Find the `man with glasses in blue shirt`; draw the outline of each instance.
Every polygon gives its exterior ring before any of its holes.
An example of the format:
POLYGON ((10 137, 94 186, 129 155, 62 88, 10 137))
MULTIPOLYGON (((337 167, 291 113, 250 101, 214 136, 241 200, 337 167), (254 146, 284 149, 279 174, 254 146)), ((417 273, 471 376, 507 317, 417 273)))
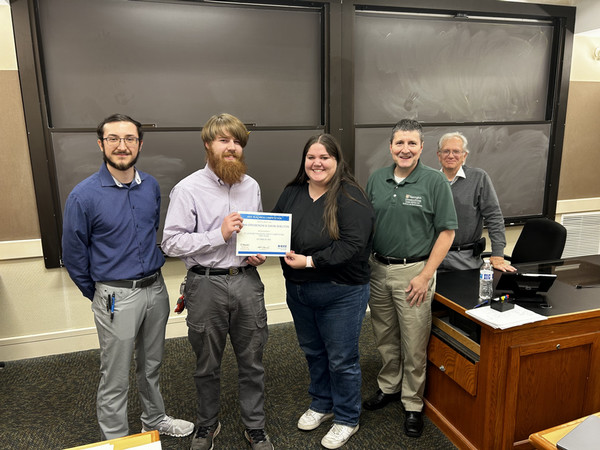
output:
POLYGON ((169 298, 160 269, 164 263, 164 258, 158 246, 156 233, 159 225, 160 189, 155 178, 136 169, 135 164, 141 151, 143 133, 140 123, 128 116, 115 113, 100 123, 97 129, 98 144, 104 160, 99 171, 78 184, 70 194, 65 205, 62 243, 64 264, 73 280, 84 296, 91 300, 100 344, 100 381, 97 394, 97 415, 103 439, 112 439, 128 435, 127 399, 129 386, 129 370, 133 351, 136 356, 136 372, 142 412, 142 431, 157 430, 162 434, 179 437, 187 436, 193 432, 193 423, 167 416, 159 386, 159 371, 163 356, 166 324, 169 316, 169 298))

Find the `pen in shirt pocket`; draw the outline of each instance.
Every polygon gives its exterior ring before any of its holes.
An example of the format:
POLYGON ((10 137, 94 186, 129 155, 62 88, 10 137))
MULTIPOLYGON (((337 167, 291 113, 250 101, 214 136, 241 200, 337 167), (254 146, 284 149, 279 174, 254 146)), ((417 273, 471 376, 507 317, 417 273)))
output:
POLYGON ((114 317, 115 298, 115 293, 113 292, 112 294, 110 306, 111 322, 113 321, 114 317))

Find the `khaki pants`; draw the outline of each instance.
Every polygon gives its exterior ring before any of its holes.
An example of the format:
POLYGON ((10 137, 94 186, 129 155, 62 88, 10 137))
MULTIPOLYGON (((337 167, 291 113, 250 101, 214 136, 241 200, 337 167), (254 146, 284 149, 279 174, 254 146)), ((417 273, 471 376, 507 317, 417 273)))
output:
POLYGON ((411 279, 418 275, 425 266, 426 261, 410 264, 399 264, 385 265, 371 258, 371 293, 369 303, 373 328, 378 350, 383 360, 383 365, 378 375, 378 386, 386 395, 402 391, 401 398, 406 411, 421 411, 423 407, 423 398, 426 376, 427 354, 426 352, 431 329, 431 303, 435 289, 435 276, 431 279, 426 298, 420 305, 411 307, 406 300, 407 295, 405 291, 411 279))

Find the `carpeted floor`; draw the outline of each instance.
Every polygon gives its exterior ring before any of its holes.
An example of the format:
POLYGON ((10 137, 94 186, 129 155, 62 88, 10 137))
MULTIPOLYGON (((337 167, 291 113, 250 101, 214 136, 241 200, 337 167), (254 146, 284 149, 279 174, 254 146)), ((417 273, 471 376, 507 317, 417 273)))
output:
MULTIPOLYGON (((97 350, 10 362, 0 372, 0 448, 13 449, 61 449, 98 441, 100 437, 96 420, 95 401, 98 378, 99 354, 97 350)), ((308 388, 308 373, 304 356, 298 346, 293 324, 270 325, 270 337, 265 353, 267 430, 276 449, 322 449, 319 442, 330 426, 326 424, 308 433, 297 429, 296 422, 309 405, 308 388)), ((363 411, 359 430, 343 448, 348 450, 367 449, 452 449, 456 448, 426 417, 424 435, 418 439, 406 437, 402 431, 403 413, 398 401, 379 411, 363 411)), ((195 389, 193 381, 194 355, 186 338, 169 339, 166 344, 166 355, 161 373, 161 387, 169 415, 193 421, 195 416, 195 389)), ((248 449, 239 417, 237 386, 237 368, 232 350, 228 343, 222 367, 221 432, 215 440, 215 449, 248 449)), ((376 391, 376 375, 380 366, 379 356, 375 348, 370 321, 367 314, 361 336, 361 362, 363 373, 363 399, 376 391)), ((132 366, 129 399, 129 423, 131 434, 141 430, 140 413, 132 366)), ((188 449, 192 436, 181 439, 161 436, 162 449, 188 449)))

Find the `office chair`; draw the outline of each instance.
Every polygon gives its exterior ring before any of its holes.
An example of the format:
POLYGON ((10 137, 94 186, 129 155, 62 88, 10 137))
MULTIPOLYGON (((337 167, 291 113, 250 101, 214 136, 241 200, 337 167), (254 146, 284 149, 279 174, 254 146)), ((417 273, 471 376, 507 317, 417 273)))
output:
POLYGON ((559 223, 553 220, 545 218, 530 219, 526 222, 518 239, 515 245, 511 257, 504 257, 513 264, 541 261, 560 260, 566 242, 567 232, 566 228, 559 223))

